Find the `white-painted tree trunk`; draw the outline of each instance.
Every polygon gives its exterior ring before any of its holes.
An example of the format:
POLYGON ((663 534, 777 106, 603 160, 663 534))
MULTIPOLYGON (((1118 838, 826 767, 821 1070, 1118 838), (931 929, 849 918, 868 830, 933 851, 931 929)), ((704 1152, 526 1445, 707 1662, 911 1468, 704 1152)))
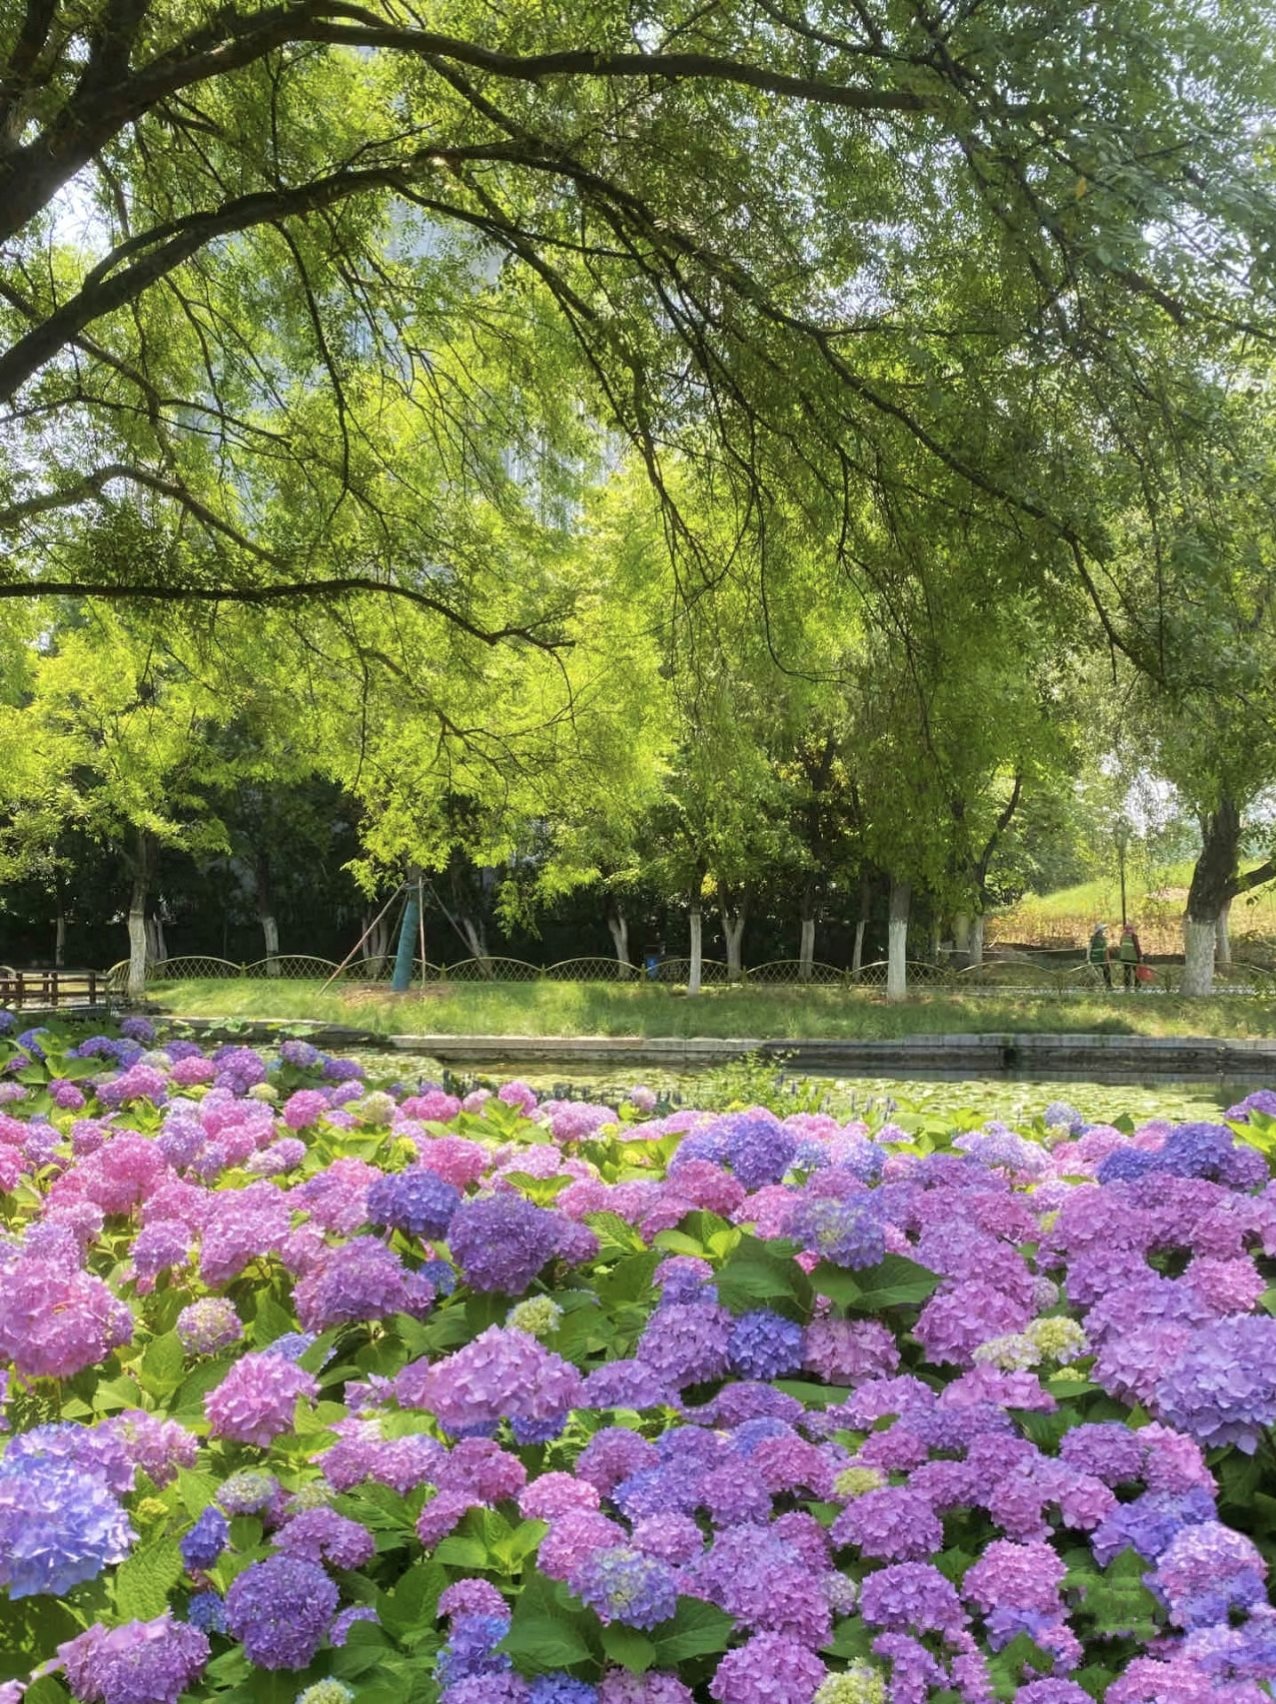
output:
POLYGON ((929 949, 931 963, 937 964, 939 960, 942 930, 939 922, 934 922, 931 927, 929 949))
POLYGON ((894 1001, 904 1000, 907 990, 907 976, 906 969, 908 922, 911 899, 911 884, 893 878, 890 892, 888 932, 887 1000, 894 1001))
POLYGON ((280 971, 277 959, 279 952, 279 936, 277 918, 271 913, 266 913, 260 917, 267 962, 267 976, 278 978, 280 971))
POLYGON ((972 918, 968 943, 968 957, 971 965, 978 965, 983 963, 984 948, 985 916, 981 913, 972 918))
POLYGON ((799 957, 799 980, 805 984, 811 980, 814 957, 816 927, 815 918, 804 918, 801 922, 799 957))
POLYGON ((1217 931, 1217 919, 1195 918, 1189 915, 1184 922, 1185 960, 1181 991, 1185 995, 1208 995, 1212 992, 1217 931))
POLYGON ((722 918, 727 958, 728 974, 732 981, 741 981, 743 972, 742 961, 742 941, 746 918, 744 911, 730 913, 724 910, 722 918))
POLYGON ((66 942, 66 918, 64 913, 59 911, 55 921, 55 966, 59 968, 65 966, 66 942))
POLYGON ((688 979, 688 995, 699 995, 702 985, 702 917, 699 905, 695 904, 691 909, 689 917, 690 947, 690 963, 688 979))
POLYGON ((1230 936, 1230 916, 1231 900, 1220 909, 1215 926, 1216 936, 1215 959, 1216 969, 1220 971, 1230 969, 1232 962, 1232 956, 1230 936))
POLYGON ((607 917, 607 925, 612 938, 615 952, 622 979, 628 977, 630 964, 629 951, 628 920, 618 907, 614 913, 609 913, 607 917))
POLYGON ((966 912, 957 912, 953 920, 953 932, 954 948, 957 953, 964 955, 969 954, 970 948, 971 922, 970 914, 966 912))
POLYGON ((863 943, 867 920, 861 916, 857 921, 855 928, 851 966, 851 976, 857 978, 862 967, 863 949, 863 943))

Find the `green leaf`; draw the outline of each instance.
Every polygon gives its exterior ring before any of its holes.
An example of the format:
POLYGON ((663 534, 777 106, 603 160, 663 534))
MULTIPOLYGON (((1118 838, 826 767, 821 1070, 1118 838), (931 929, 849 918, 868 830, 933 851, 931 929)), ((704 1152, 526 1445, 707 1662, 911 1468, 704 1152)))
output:
POLYGON ((599 1237, 602 1256, 645 1252, 646 1246, 640 1234, 615 1212, 601 1211, 585 1215, 585 1222, 599 1237))
POLYGON ((182 1382, 184 1374, 184 1353, 176 1332, 170 1331, 154 1339, 148 1346, 137 1369, 138 1381, 144 1391, 155 1397, 164 1397, 176 1391, 182 1382))
POLYGON ((414 1633, 433 1629, 438 1601, 448 1582, 447 1573, 436 1556, 417 1563, 399 1578, 392 1592, 380 1594, 378 1601, 378 1614, 384 1627, 402 1643, 410 1643, 414 1633))
POLYGON ((161 1615, 168 1606, 169 1594, 182 1576, 183 1564, 177 1540, 162 1538, 134 1552, 117 1570, 114 1577, 114 1593, 116 1610, 122 1620, 149 1619, 161 1615))
POLYGON ((220 1482, 213 1474, 197 1469, 179 1468, 175 1481, 175 1488, 182 1507, 195 1520, 214 1499, 220 1487, 220 1482))
POLYGON ((859 1616, 848 1616, 839 1622, 829 1643, 821 1648, 828 1653, 848 1660, 868 1656, 871 1651, 873 1633, 859 1616))
POLYGON ((573 1612, 563 1607, 549 1580, 534 1571, 526 1580, 515 1601, 510 1629, 498 1648, 508 1653, 522 1672, 537 1673, 558 1668, 568 1668, 593 1656, 584 1630, 597 1620, 582 1608, 573 1612))
POLYGON ((259 1349, 296 1330, 296 1325, 293 1317, 271 1290, 265 1289, 259 1293, 251 1331, 251 1335, 254 1346, 259 1349))
POLYGON ((889 1253, 874 1267, 856 1270, 855 1277, 860 1294, 855 1306, 858 1311, 877 1312, 889 1306, 919 1304, 927 1300, 942 1282, 942 1276, 903 1256, 889 1253))
POLYGON ((715 1273, 715 1282, 721 1302, 733 1313, 744 1313, 760 1306, 791 1312, 802 1318, 809 1316, 813 1298, 811 1282, 791 1254, 778 1252, 756 1237, 745 1235, 715 1273))
POLYGON ((672 1667, 692 1657, 717 1653, 726 1650, 734 1625, 734 1619, 716 1606, 697 1599, 680 1597, 675 1617, 653 1630, 651 1637, 660 1667, 672 1667))
POLYGON ((610 1660, 632 1673, 639 1674, 645 1673, 655 1663, 657 1656, 656 1646, 647 1636, 635 1629, 616 1624, 603 1627, 602 1642, 604 1652, 610 1660))
POLYGON ((340 1679, 353 1680, 384 1666, 387 1655, 391 1648, 382 1629, 373 1623, 355 1622, 348 1630, 344 1646, 335 1651, 330 1659, 334 1674, 340 1679))
POLYGON ((548 1523, 542 1520, 522 1520, 507 1536, 499 1538, 491 1546, 492 1551, 503 1565, 511 1571, 537 1548, 549 1529, 548 1523))

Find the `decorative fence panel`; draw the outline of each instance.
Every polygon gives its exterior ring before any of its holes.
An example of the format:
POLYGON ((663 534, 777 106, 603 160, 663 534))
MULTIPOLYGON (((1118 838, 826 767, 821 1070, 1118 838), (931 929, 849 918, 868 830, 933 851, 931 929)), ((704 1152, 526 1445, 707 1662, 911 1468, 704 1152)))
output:
MULTIPOLYGON (((911 989, 950 990, 963 995, 1091 995, 1105 988, 1100 969, 1069 954, 1067 964, 1045 963, 1053 954, 998 951, 977 965, 959 969, 949 964, 909 961, 906 967, 907 984, 911 989)), ((546 980, 606 983, 656 982, 666 986, 686 985, 690 970, 689 958, 665 959, 652 971, 599 954, 566 960, 544 967, 509 957, 470 958, 451 965, 413 960, 412 983, 517 984, 546 980)), ((207 955, 187 955, 151 963, 146 972, 147 985, 158 986, 192 980, 240 979, 302 981, 319 984, 336 979, 348 985, 389 983, 394 970, 394 955, 358 960, 342 968, 324 957, 296 954, 241 964, 207 955)), ((855 973, 817 960, 804 978, 801 960, 776 960, 742 971, 738 984, 765 987, 837 987, 884 991, 887 981, 887 961, 872 961, 855 973)), ((1276 996, 1276 970, 1268 966, 1238 961, 1215 972, 1215 993, 1276 996)), ((1156 963, 1147 990, 1176 994, 1183 974, 1183 965, 1156 963)), ((704 986, 726 986, 733 980, 724 961, 704 959, 700 970, 704 986)), ((100 987, 118 995, 127 988, 129 963, 122 960, 101 976, 100 987)), ((1120 985, 1119 965, 1113 965, 1113 983, 1120 985)))

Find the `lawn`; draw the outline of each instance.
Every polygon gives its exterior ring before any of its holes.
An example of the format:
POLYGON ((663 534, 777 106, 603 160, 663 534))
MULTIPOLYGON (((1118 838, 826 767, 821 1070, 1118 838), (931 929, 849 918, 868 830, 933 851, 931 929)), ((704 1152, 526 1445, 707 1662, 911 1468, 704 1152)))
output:
POLYGON ((318 982, 237 979, 177 982, 156 987, 150 998, 167 1013, 187 1017, 326 1021, 389 1035, 467 1034, 878 1040, 925 1034, 1050 1033, 1169 1036, 1262 1037, 1276 1035, 1276 1003, 1254 996, 1236 996, 1191 1000, 1158 995, 1086 994, 1062 998, 989 995, 920 994, 893 1006, 878 993, 830 988, 712 988, 693 999, 674 989, 646 984, 558 983, 438 985, 398 997, 381 988, 333 988, 323 992, 318 982))

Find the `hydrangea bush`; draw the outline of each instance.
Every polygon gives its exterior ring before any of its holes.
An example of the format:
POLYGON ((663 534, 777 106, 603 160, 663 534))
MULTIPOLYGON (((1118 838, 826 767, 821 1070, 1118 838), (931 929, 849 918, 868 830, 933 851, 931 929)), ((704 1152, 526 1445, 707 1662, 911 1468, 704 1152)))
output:
POLYGON ((745 1108, 728 1114, 539 1100, 525 1082, 459 1100, 434 1083, 368 1091, 358 1065, 289 1040, 276 1053, 167 1041, 133 1022, 73 1047, 38 1032, 7 1043, 0 1093, 0 1704, 174 1704, 182 1694, 225 1704, 1078 1704, 1258 1704, 1276 1680, 1276 1616, 1267 1601, 1276 1530, 1270 1427, 1276 1418, 1276 1195, 1271 1097, 1250 1097, 1218 1124, 1103 1125, 1060 1103, 1033 1127, 950 1131, 745 1108))

